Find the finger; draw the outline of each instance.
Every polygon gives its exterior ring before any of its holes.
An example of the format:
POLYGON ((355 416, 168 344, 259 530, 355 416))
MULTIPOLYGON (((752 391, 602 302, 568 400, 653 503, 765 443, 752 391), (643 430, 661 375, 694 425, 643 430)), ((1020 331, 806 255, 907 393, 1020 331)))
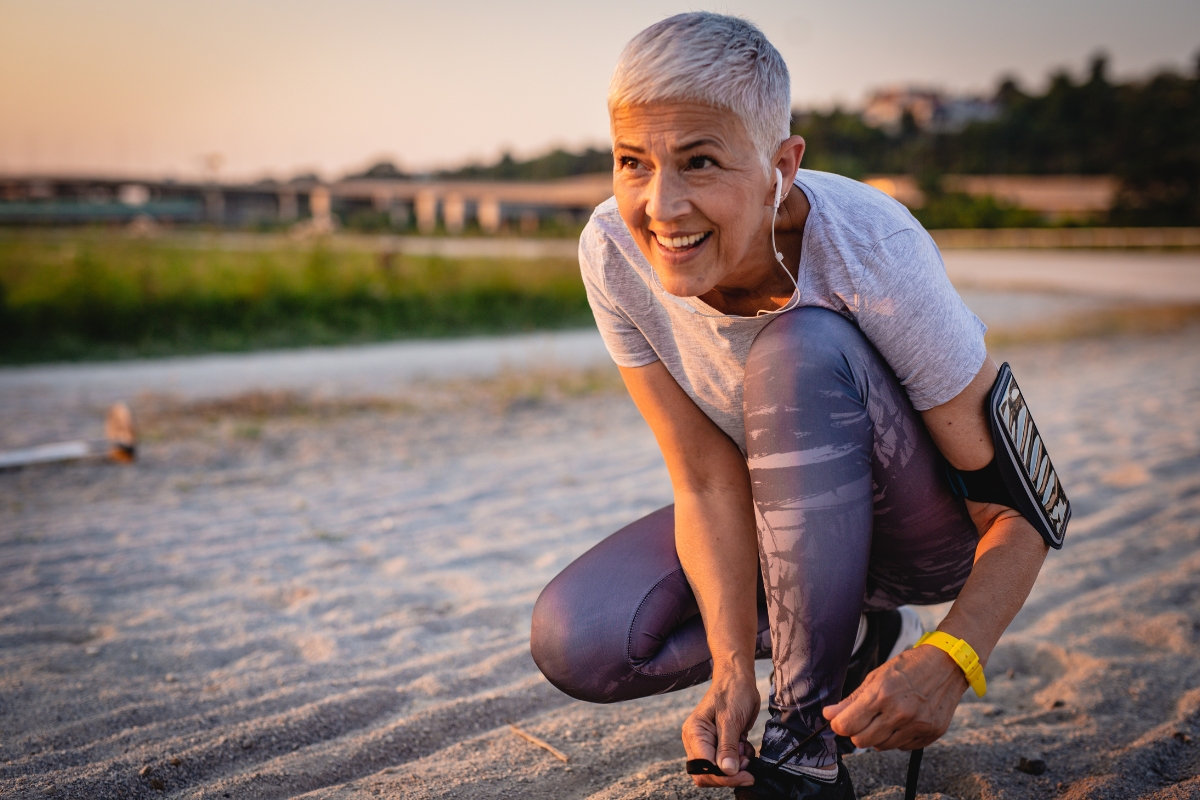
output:
POLYGON ((850 702, 849 698, 846 698, 833 705, 827 706, 822 709, 822 715, 827 720, 832 720, 843 710, 848 706, 850 702))
POLYGON ((866 691, 861 689, 834 707, 840 707, 835 716, 831 718, 831 726, 836 734, 852 737, 864 730, 885 710, 885 704, 881 703, 879 692, 873 689, 866 691))
POLYGON ((754 775, 750 775, 750 772, 743 771, 727 777, 720 777, 713 775, 691 775, 692 780, 697 786, 705 789, 734 788, 741 786, 754 786, 754 775))
POLYGON ((695 785, 705 788, 752 786, 755 780, 749 772, 742 770, 731 776, 700 775, 692 776, 695 785))
POLYGON ((716 763, 717 736, 715 727, 710 720, 701 714, 695 712, 685 721, 681 732, 685 751, 689 759, 705 759, 716 763))
POLYGON ((843 709, 834 717, 830 721, 830 726, 837 735, 852 737, 860 735, 866 730, 884 713, 885 709, 873 703, 856 702, 843 709))
POLYGON ((884 741, 877 749, 883 750, 892 749, 909 751, 925 747, 937 740, 938 735, 932 735, 927 725, 919 723, 911 723, 897 729, 890 738, 884 741))
POLYGON ((718 724, 717 763, 728 776, 736 775, 740 770, 742 737, 744 732, 728 713, 718 716, 718 724))
POLYGON ((892 734, 879 744, 875 746, 877 750, 883 751, 888 750, 900 750, 909 751, 922 748, 936 740, 936 736, 931 739, 926 736, 922 726, 921 730, 914 731, 911 726, 897 728, 892 734))
POLYGON ((857 734, 852 736, 851 741, 858 747, 873 747, 878 750, 892 749, 902 740, 893 738, 897 731, 907 730, 912 718, 899 712, 894 708, 888 708, 878 715, 857 734))

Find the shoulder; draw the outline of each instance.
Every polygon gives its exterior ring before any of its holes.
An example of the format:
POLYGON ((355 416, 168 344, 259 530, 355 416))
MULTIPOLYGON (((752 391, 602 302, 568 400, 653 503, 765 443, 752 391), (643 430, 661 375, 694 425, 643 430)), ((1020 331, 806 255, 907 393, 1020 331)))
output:
POLYGON ((618 212, 615 196, 597 206, 581 234, 579 248, 580 265, 585 278, 593 278, 602 284, 607 282, 605 276, 617 272, 636 271, 634 264, 637 247, 618 212))
POLYGON ((581 241, 592 243, 614 242, 620 239, 631 239, 618 210, 615 197, 611 197, 596 207, 584 229, 581 241))
POLYGON ((598 256, 602 256, 604 251, 615 247, 619 249, 624 239, 632 240, 619 215, 615 197, 610 197, 594 210, 580 237, 580 252, 581 264, 586 260, 593 266, 600 266, 598 256))
POLYGON ((922 227, 903 204, 879 190, 862 182, 835 174, 801 169, 796 178, 797 185, 806 191, 812 209, 810 213, 817 217, 826 235, 856 249, 874 250, 877 244, 901 232, 925 233, 922 227))

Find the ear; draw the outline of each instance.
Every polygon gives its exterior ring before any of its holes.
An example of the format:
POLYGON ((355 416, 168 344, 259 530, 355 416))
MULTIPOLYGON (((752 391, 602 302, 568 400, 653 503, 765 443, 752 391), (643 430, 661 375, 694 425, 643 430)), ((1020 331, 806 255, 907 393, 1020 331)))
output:
MULTIPOLYGON (((793 183, 800 166, 805 149, 805 142, 803 138, 797 135, 793 135, 783 142, 778 149, 772 165, 773 168, 779 170, 783 177, 783 195, 786 195, 793 183)), ((774 187, 772 187, 772 196, 774 193, 774 187)))

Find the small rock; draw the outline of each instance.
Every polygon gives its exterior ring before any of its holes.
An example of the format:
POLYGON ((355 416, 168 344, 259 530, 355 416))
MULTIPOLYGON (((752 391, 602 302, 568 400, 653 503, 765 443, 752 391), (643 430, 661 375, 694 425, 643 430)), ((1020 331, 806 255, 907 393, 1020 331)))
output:
POLYGON ((42 791, 43 795, 49 796, 56 793, 56 787, 53 785, 49 785, 44 787, 42 791))
POLYGON ((1022 757, 1019 761, 1017 768, 1021 772, 1032 775, 1037 776, 1044 774, 1047 770, 1047 766, 1044 760, 1040 759, 1029 759, 1022 757))
POLYGON ((138 774, 143 777, 149 775, 152 769, 148 764, 140 769, 138 774))
POLYGON ((164 677, 165 682, 170 683, 178 682, 178 678, 172 673, 167 673, 164 677))
POLYGON ((1013 668, 1009 668, 1006 672, 1006 678, 1011 679, 1015 676, 1015 672, 1013 668))
POLYGON ((247 740, 243 741, 241 745, 244 750, 249 750, 253 749, 254 745, 254 740, 247 740))
POLYGON ((139 660, 139 656, 138 653, 134 652, 130 655, 130 660, 135 662, 139 660))
POLYGON ((177 756, 171 758, 169 763, 173 766, 179 766, 182 764, 182 760, 177 756))
POLYGON ((1052 708, 1060 708, 1066 705, 1065 701, 1059 699, 1053 700, 1052 708))
POLYGON ((86 646, 85 649, 85 653, 90 656, 94 656, 100 654, 100 648, 97 646, 86 646))
POLYGON ((1186 733, 1181 731, 1176 732, 1171 735, 1178 742, 1186 744, 1190 744, 1192 740, 1190 736, 1186 733))
POLYGON ((165 791, 165 783, 161 780, 156 778, 151 780, 151 786, 154 790, 159 791, 165 791))

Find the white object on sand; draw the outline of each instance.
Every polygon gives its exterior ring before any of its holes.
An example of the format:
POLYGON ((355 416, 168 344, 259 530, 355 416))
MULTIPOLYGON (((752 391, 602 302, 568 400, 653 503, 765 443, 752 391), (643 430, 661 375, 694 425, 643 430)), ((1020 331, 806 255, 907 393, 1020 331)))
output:
POLYGON ((134 460, 136 448, 136 428, 130 408, 125 403, 116 403, 109 409, 105 424, 105 441, 80 440, 49 444, 0 452, 0 469, 13 468, 48 463, 77 460, 92 457, 104 457, 122 463, 129 463, 134 460))

